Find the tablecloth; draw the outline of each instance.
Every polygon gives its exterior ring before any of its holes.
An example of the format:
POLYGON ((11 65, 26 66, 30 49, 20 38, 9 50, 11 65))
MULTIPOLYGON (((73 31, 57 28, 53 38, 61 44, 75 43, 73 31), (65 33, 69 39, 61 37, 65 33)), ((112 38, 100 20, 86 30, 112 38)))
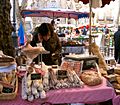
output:
POLYGON ((63 89, 55 90, 51 90, 48 92, 47 93, 47 98, 43 100, 37 99, 32 102, 27 102, 29 101, 23 100, 21 98, 21 86, 19 86, 19 91, 17 96, 14 100, 8 101, 0 101, 0 105, 41 105, 42 102, 49 102, 55 104, 61 103, 59 104, 66 103, 97 103, 109 100, 110 99, 114 99, 114 98, 116 95, 114 89, 112 87, 108 87, 107 84, 106 80, 104 77, 103 80, 102 84, 101 84, 97 86, 86 86, 85 84, 84 88, 75 88, 63 89))
POLYGON ((113 105, 120 105, 120 95, 117 95, 113 100, 113 105))

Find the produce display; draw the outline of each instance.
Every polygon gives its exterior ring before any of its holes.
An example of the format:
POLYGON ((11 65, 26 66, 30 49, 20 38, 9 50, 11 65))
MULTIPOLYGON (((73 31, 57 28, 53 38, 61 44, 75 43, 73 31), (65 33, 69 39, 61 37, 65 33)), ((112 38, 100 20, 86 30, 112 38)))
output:
POLYGON ((0 78, 1 76, 0 81, 0 93, 10 93, 14 92, 14 91, 16 87, 15 88, 16 77, 15 70, 10 71, 12 72, 4 72, 0 73, 0 78))
POLYGON ((14 99, 15 98, 17 93, 18 83, 16 73, 16 66, 17 66, 15 62, 15 59, 9 56, 5 55, 1 52, 0 55, 0 100, 14 99))
POLYGON ((117 94, 120 94, 120 66, 118 63, 115 68, 111 68, 108 70, 107 71, 107 75, 105 75, 105 79, 106 77, 111 84, 115 90, 117 94))
POLYGON ((76 71, 70 70, 58 70, 55 75, 54 71, 51 69, 49 69, 50 79, 49 84, 50 82, 50 89, 54 89, 67 88, 74 87, 78 87, 82 88, 84 86, 83 83, 75 72, 76 71))
POLYGON ((70 41, 61 41, 63 47, 64 46, 77 46, 82 45, 82 43, 78 41, 68 40, 70 41))
MULTIPOLYGON (((26 64, 24 65, 18 65, 17 70, 17 74, 19 78, 19 81, 21 78, 22 82, 22 87, 21 95, 22 99, 30 101, 34 101, 33 100, 38 98, 43 99, 47 98, 46 93, 47 91, 52 90, 66 88, 84 88, 84 84, 91 86, 95 86, 100 84, 102 83, 102 79, 101 76, 98 71, 98 65, 96 68, 96 65, 95 60, 91 61, 86 61, 84 62, 83 60, 79 61, 74 60, 70 59, 64 59, 62 62, 61 66, 55 65, 49 66, 45 65, 42 61, 40 64, 36 64, 32 63, 33 58, 34 58, 39 54, 43 53, 45 50, 40 47, 33 47, 29 45, 29 42, 22 50, 26 57, 26 64), (30 58, 30 62, 29 60, 28 58, 30 58), (95 66, 94 64, 95 62, 95 66)), ((0 75, 0 93, 2 94, 3 92, 6 93, 6 94, 15 92, 16 88, 17 88, 16 85, 17 82, 16 77, 16 64, 14 58, 1 54, 0 63, 1 61, 0 70, 1 70, 0 75), (6 67, 3 62, 9 66, 10 67, 6 67), (7 70, 9 72, 4 72, 7 70), (12 69, 11 71, 8 69, 12 69), (7 59, 6 60, 6 61, 3 60, 7 59), (3 67, 2 64, 2 62, 3 63, 3 67)))
POLYGON ((83 61, 85 62, 81 61, 67 60, 62 63, 61 67, 63 70, 67 70, 72 71, 72 70, 76 72, 76 73, 80 78, 86 85, 93 86, 98 85, 102 83, 102 79, 100 74, 99 74, 97 69, 99 68, 95 65, 97 65, 95 61, 93 60, 83 61))
POLYGON ((64 70, 59 70, 58 68, 54 68, 55 66, 56 65, 49 67, 50 66, 46 66, 43 62, 42 67, 42 69, 40 65, 32 64, 29 66, 28 66, 25 74, 23 78, 22 79, 22 99, 30 101, 34 101, 32 100, 39 98, 43 99, 46 98, 46 91, 48 91, 52 89, 71 88, 69 87, 78 87, 82 88, 84 85, 84 83, 80 80, 79 76, 74 72, 76 71, 64 70))
POLYGON ((26 75, 25 73, 23 80, 22 78, 22 99, 27 99, 29 101, 33 101, 35 99, 39 98, 43 99, 46 98, 46 94, 43 87, 43 83, 42 79, 43 81, 42 76, 44 74, 40 73, 40 69, 39 68, 39 72, 37 72, 35 67, 33 66, 29 66, 27 69, 26 75))

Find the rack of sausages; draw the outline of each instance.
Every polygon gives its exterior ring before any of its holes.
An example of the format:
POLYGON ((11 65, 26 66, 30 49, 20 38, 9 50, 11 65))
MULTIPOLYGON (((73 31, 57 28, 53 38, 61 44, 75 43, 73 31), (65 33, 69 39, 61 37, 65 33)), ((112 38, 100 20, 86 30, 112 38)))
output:
POLYGON ((40 71, 43 72, 40 68, 39 71, 39 72, 37 72, 35 67, 31 66, 30 65, 27 69, 27 71, 22 80, 22 99, 30 101, 34 101, 32 100, 39 98, 43 99, 46 98, 46 94, 43 86, 43 78, 42 80, 43 75, 40 73, 40 71))
POLYGON ((78 76, 75 72, 76 71, 70 70, 59 70, 55 73, 53 69, 49 68, 48 70, 49 72, 50 82, 49 80, 50 89, 54 89, 67 88, 74 87, 78 87, 82 88, 84 85, 80 78, 78 76))

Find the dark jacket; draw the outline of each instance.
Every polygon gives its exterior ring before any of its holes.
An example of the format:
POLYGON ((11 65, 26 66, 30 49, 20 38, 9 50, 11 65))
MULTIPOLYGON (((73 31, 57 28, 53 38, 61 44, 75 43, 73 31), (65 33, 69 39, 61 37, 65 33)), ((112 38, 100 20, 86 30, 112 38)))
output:
POLYGON ((116 50, 120 51, 120 27, 117 32, 114 33, 114 42, 115 48, 116 50))
MULTIPOLYGON (((60 65, 61 63, 61 55, 62 47, 60 42, 59 39, 58 35, 55 33, 50 37, 51 38, 47 41, 43 40, 42 43, 42 44, 45 49, 45 50, 50 51, 50 54, 42 54, 42 60, 46 65, 60 65), (52 56, 53 53, 54 53, 56 54, 52 56)), ((35 34, 33 37, 33 40, 31 43, 32 46, 36 46, 36 43, 39 42, 34 40, 34 38, 35 40, 37 36, 35 34)), ((38 63, 38 58, 37 57, 34 61, 37 63, 38 63)), ((41 59, 39 56, 40 60, 39 58, 40 61, 41 59)))

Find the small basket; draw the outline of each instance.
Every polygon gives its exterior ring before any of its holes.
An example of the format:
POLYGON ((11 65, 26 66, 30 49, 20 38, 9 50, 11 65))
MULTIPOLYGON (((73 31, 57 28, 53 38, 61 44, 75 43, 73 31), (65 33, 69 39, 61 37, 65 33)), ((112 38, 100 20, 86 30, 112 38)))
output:
POLYGON ((99 71, 99 68, 97 63, 95 63, 96 68, 91 69, 87 70, 81 71, 81 73, 80 77, 83 82, 87 85, 90 86, 94 86, 98 85, 102 83, 102 77, 99 71), (93 77, 93 74, 95 74, 97 75, 94 75, 94 79, 93 77), (89 76, 86 76, 87 75, 89 76))
POLYGON ((10 100, 15 99, 16 95, 17 97, 18 87, 18 77, 16 75, 16 79, 15 86, 16 84, 15 89, 15 91, 11 93, 1 93, 0 96, 0 100, 10 100))

